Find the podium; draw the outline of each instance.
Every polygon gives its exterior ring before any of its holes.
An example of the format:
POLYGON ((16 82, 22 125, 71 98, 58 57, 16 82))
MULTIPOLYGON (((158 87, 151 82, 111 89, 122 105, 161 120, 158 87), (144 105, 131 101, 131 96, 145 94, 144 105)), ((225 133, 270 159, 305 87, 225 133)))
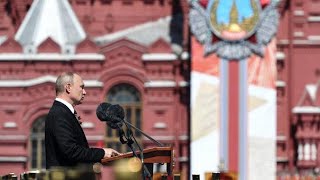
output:
MULTIPOLYGON (((153 164, 156 163, 166 163, 167 165, 167 174, 171 176, 173 172, 174 162, 173 155, 173 148, 171 147, 155 147, 151 148, 147 148, 143 150, 144 162, 152 176, 153 170, 153 164)), ((105 158, 101 160, 102 165, 107 166, 113 165, 113 163, 117 161, 125 158, 129 158, 133 157, 133 152, 128 152, 130 153, 125 153, 121 155, 108 158, 105 158)), ((141 153, 137 151, 137 156, 141 153)))

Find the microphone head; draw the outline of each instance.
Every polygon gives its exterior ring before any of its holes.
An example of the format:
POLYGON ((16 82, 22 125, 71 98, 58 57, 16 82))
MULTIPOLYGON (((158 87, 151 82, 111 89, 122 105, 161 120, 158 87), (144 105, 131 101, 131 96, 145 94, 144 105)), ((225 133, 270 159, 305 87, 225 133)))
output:
POLYGON ((122 120, 123 120, 125 116, 124 111, 124 109, 118 104, 114 104, 116 105, 112 105, 107 108, 106 114, 111 115, 109 116, 120 118, 122 120))
POLYGON ((107 123, 111 128, 116 129, 121 128, 123 124, 123 120, 125 116, 124 114, 124 110, 119 104, 115 104, 108 107, 106 111, 107 123))
POLYGON ((121 128, 123 124, 123 120, 125 116, 124 111, 124 109, 118 104, 113 105, 109 103, 104 102, 100 104, 99 105, 96 110, 96 114, 99 120, 101 121, 105 121, 110 128, 115 129, 121 128))
POLYGON ((104 102, 100 104, 99 105, 96 110, 96 115, 100 121, 108 121, 108 118, 106 113, 107 109, 112 105, 109 103, 104 102))

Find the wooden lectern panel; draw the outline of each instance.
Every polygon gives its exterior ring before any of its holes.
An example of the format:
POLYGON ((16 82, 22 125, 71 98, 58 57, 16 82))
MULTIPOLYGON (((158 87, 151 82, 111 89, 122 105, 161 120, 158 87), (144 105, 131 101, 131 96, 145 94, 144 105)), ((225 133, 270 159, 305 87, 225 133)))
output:
MULTIPOLYGON (((149 164, 156 163, 167 163, 167 172, 168 174, 172 174, 174 162, 173 161, 173 148, 171 147, 154 147, 152 148, 147 148, 143 150, 144 162, 145 163, 149 164)), ((121 159, 133 157, 133 153, 132 152, 128 152, 121 155, 102 159, 101 162, 102 164, 108 166, 113 164, 113 162, 114 162, 121 159)), ((140 150, 139 153, 137 150, 136 154, 138 155, 140 154, 140 150)))

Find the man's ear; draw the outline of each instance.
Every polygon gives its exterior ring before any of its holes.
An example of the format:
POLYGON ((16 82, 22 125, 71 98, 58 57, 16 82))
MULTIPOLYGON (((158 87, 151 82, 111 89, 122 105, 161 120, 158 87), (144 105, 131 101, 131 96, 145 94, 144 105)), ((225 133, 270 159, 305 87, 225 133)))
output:
POLYGON ((69 83, 65 85, 66 94, 67 92, 69 94, 71 91, 71 84, 69 83))

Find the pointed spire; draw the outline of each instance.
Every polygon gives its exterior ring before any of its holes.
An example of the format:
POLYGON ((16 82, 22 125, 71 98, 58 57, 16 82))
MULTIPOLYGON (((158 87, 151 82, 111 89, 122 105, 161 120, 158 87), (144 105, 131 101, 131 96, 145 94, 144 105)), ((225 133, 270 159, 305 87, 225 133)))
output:
POLYGON ((60 46, 62 53, 69 53, 74 54, 75 52, 76 45, 85 39, 86 35, 81 25, 71 7, 68 0, 34 0, 32 5, 21 25, 16 33, 15 38, 23 47, 25 53, 36 53, 38 46, 44 41, 49 38, 50 38, 60 46))
POLYGON ((313 103, 314 102, 315 102, 317 97, 316 96, 318 86, 315 84, 308 84, 307 86, 306 84, 306 88, 305 86, 307 92, 308 92, 309 95, 313 103))

